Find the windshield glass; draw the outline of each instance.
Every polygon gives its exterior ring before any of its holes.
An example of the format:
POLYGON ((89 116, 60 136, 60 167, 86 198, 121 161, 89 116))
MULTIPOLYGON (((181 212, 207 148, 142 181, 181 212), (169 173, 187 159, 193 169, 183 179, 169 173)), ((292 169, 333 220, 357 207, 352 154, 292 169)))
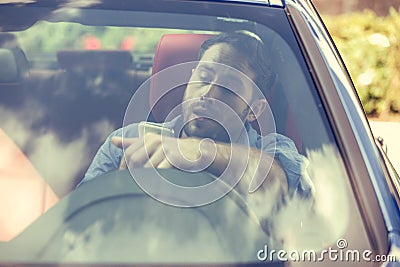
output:
MULTIPOLYGON (((10 18, 0 34, 0 136, 1 143, 0 180, 1 199, 0 238, 0 262, 20 261, 19 247, 24 245, 24 261, 135 263, 147 262, 192 263, 272 261, 279 257, 270 250, 298 251, 298 258, 304 249, 316 250, 315 256, 328 246, 343 246, 339 241, 353 240, 354 229, 363 229, 342 158, 315 86, 283 10, 274 8, 248 9, 240 16, 234 13, 194 15, 195 11, 174 13, 124 10, 120 7, 80 8, 67 6, 59 8, 4 7, 4 12, 33 17, 19 23, 10 18), (252 22, 251 11, 258 15, 252 22), (143 161, 142 154, 152 158, 143 161), (40 236, 40 244, 32 243, 40 236)), ((364 235, 351 245, 365 247, 364 235)))

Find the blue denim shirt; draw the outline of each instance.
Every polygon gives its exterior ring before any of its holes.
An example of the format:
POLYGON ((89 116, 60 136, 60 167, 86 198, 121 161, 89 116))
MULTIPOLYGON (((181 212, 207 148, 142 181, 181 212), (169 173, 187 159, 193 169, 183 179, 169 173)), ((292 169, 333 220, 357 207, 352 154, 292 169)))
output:
MULTIPOLYGON (((254 147, 274 156, 275 159, 278 160, 286 175, 288 182, 289 195, 292 196, 295 194, 302 196, 308 196, 311 191, 312 184, 308 176, 306 169, 308 161, 303 155, 299 154, 293 141, 287 137, 276 133, 272 133, 265 136, 260 135, 248 124, 246 124, 246 132, 239 137, 237 143, 254 147)), ((138 131, 138 122, 116 130, 109 135, 104 143, 99 149, 81 182, 77 186, 91 180, 100 175, 119 168, 120 162, 123 156, 123 150, 112 144, 111 138, 117 136, 127 138, 136 138, 139 136, 138 131)), ((171 129, 180 129, 179 125, 183 122, 179 115, 178 117, 168 122, 162 124, 163 126, 171 129)), ((174 131, 176 134, 178 131, 174 131)))

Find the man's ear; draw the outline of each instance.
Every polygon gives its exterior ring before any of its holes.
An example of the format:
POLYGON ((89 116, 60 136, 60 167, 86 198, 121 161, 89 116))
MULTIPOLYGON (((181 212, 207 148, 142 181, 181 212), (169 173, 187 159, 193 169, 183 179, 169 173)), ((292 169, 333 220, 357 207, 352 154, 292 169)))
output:
POLYGON ((267 104, 267 103, 266 99, 258 99, 254 101, 253 102, 250 106, 250 110, 247 116, 247 120, 250 122, 251 122, 257 119, 266 108, 267 104))

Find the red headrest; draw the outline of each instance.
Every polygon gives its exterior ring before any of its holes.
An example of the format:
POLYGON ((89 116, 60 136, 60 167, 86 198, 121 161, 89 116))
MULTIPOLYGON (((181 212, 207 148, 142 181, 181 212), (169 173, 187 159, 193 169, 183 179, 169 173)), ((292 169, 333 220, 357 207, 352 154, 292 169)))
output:
MULTIPOLYGON (((152 74, 153 75, 169 67, 186 62, 197 61, 201 44, 214 35, 202 34, 167 34, 162 36, 159 42, 155 53, 152 74)), ((164 121, 173 108, 180 104, 182 100, 186 84, 176 87, 172 90, 165 85, 165 79, 152 79, 150 83, 150 107, 152 107, 152 114, 155 120, 159 122, 164 121)), ((188 67, 186 68, 179 68, 179 80, 188 83, 192 69, 188 67)))

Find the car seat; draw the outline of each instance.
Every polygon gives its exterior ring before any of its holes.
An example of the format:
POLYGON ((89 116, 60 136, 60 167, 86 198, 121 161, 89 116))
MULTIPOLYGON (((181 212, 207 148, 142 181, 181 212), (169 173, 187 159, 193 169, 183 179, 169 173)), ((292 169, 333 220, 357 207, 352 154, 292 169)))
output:
POLYGON ((29 63, 24 53, 20 47, 17 39, 15 35, 10 33, 0 33, 0 66, 2 66, 0 69, 0 103, 9 106, 14 106, 22 101, 23 94, 20 92, 24 87, 26 79, 29 75, 29 63))
POLYGON ((37 218, 58 201, 58 197, 35 168, 28 158, 21 150, 15 142, 6 133, 21 134, 18 129, 7 124, 7 112, 15 112, 23 102, 26 97, 26 84, 29 77, 29 63, 14 34, 8 33, 0 33, 0 67, 0 100, 0 109, 3 115, 0 126, 0 242, 9 241, 17 235, 37 218))

